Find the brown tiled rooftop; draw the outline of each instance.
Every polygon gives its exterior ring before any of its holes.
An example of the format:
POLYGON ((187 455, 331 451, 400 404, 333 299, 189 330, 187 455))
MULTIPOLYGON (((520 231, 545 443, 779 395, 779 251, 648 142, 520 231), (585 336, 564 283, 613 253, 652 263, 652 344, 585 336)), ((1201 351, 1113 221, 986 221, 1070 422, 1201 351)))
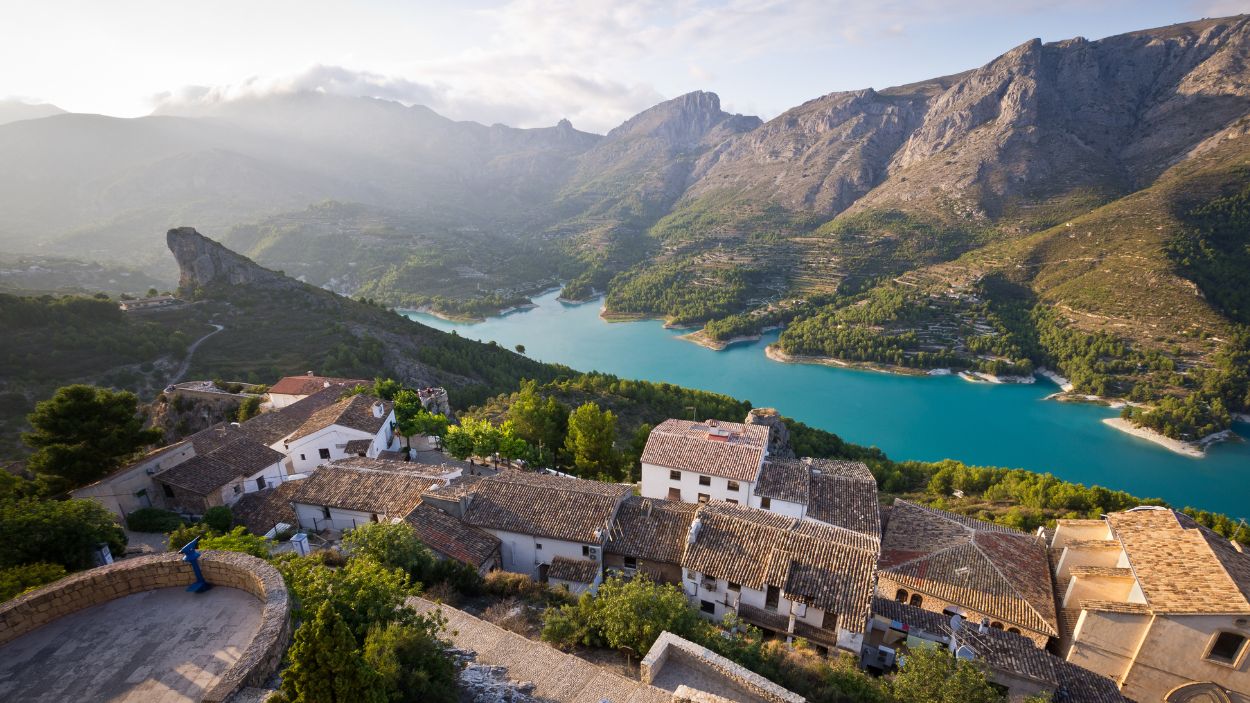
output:
POLYGON ((235 523, 243 525, 250 533, 263 535, 273 528, 279 521, 295 527, 298 523, 291 502, 292 497, 298 485, 298 481, 286 481, 274 487, 244 494, 231 508, 235 523))
POLYGON ((344 389, 340 387, 332 387, 313 394, 281 409, 263 413, 243 423, 239 429, 261 443, 268 445, 272 445, 296 431, 315 413, 340 400, 344 389))
POLYGON ((1250 613, 1250 556, 1238 551, 1227 539, 1200 525, 1187 515, 1166 508, 1139 508, 1124 512, 1108 514, 1107 520, 1124 549, 1151 610, 1166 613, 1250 613))
POLYGON ((220 425, 196 434, 189 438, 196 450, 196 455, 156 475, 157 480, 200 495, 207 495, 224 487, 232 482, 259 472, 282 461, 284 455, 253 439, 236 428, 220 425))
POLYGON ((690 525, 699 506, 688 503, 629 496, 621 505, 613 524, 605 551, 631 557, 672 564, 679 564, 685 548, 690 525))
POLYGON ((470 504, 464 515, 464 521, 474 526, 590 544, 601 544, 605 540, 618 503, 630 492, 630 488, 622 485, 535 473, 506 470, 495 476, 485 478, 477 484, 470 504))
POLYGON ((985 614, 994 619, 1053 636, 1058 635, 1058 623, 1053 594, 1053 582, 1046 547, 1032 536, 998 525, 896 499, 882 543, 881 572, 909 590, 915 590, 985 614))
POLYGON ((341 390, 354 387, 358 385, 370 385, 369 381, 361 379, 350 379, 304 375, 302 376, 290 376, 284 377, 270 387, 269 392, 273 394, 286 395, 311 395, 332 386, 337 387, 341 390))
POLYGON ((329 465, 320 468, 307 478, 296 482, 297 487, 292 497, 293 502, 387 515, 397 517, 408 514, 419 503, 422 492, 441 482, 437 479, 406 473, 358 469, 329 465))
POLYGON ((764 426, 711 420, 701 423, 670 418, 654 428, 650 434, 641 458, 643 463, 674 469, 691 471, 738 481, 755 481, 767 449, 769 430, 764 426))
POLYGON ((419 539, 430 548, 446 556, 478 568, 500 550, 500 540, 488 532, 465 524, 459 520, 426 503, 420 503, 403 519, 414 528, 419 539))
POLYGON ((1122 578, 1129 579, 1134 578, 1132 569, 1128 568, 1123 568, 1089 565, 1078 565, 1070 568, 1069 573, 1073 576, 1122 578))
POLYGON ((768 584, 781 588, 789 598, 839 615, 839 626, 851 631, 862 631, 868 614, 880 545, 874 537, 807 519, 800 520, 767 511, 716 501, 701 506, 696 516, 698 532, 694 541, 686 546, 681 565, 690 571, 738 583, 762 591, 768 584))
POLYGON ((563 556, 555 556, 552 561, 547 574, 549 579, 556 579, 576 583, 589 584, 594 582, 595 578, 599 575, 600 569, 598 562, 593 560, 568 558, 563 556))
POLYGON ((381 430, 393 407, 392 403, 364 394, 358 394, 337 401, 312 413, 304 423, 288 437, 287 441, 292 442, 334 425, 367 433, 372 435, 381 430), (374 404, 381 404, 380 417, 374 414, 374 404))

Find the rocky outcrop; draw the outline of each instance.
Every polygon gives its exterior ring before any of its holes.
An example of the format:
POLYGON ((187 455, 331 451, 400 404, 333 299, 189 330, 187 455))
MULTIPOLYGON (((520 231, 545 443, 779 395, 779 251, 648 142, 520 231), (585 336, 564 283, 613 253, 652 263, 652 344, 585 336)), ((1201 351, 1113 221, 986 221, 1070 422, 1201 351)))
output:
POLYGON ((290 289, 300 284, 279 273, 262 267, 199 233, 193 227, 180 227, 167 231, 167 245, 174 256, 180 269, 179 290, 186 295, 191 295, 198 289, 224 285, 233 286, 262 284, 290 289))
POLYGON ((769 437, 768 456, 773 459, 795 459, 796 455, 791 444, 790 434, 786 425, 779 412, 773 408, 752 408, 745 419, 745 424, 763 426, 769 428, 769 437))

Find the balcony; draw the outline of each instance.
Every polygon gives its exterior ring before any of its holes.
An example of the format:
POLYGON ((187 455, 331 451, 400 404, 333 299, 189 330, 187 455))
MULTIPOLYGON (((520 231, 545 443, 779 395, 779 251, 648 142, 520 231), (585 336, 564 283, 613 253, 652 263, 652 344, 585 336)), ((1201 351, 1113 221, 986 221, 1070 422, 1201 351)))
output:
POLYGON ((800 621, 796 621, 795 626, 794 635, 798 637, 802 637, 816 644, 832 648, 837 646, 837 635, 836 631, 821 628, 806 624, 800 621))
POLYGON ((788 632, 789 620, 788 615, 766 610, 745 604, 739 604, 738 609, 739 616, 748 623, 779 632, 784 633, 788 632))

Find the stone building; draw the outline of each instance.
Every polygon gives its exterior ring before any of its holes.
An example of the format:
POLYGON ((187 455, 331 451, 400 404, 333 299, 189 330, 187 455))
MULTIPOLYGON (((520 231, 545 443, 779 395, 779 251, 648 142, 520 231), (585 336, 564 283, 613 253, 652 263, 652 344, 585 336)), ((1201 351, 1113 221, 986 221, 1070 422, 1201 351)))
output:
POLYGON ((1040 538, 1017 530, 897 499, 890 510, 882 542, 877 592, 880 596, 939 613, 959 615, 975 624, 987 619, 989 627, 1015 632, 1031 639, 1040 648, 1060 634, 1046 549, 1040 538))
POLYGON ((631 496, 623 501, 610 531, 609 539, 604 548, 604 570, 619 572, 629 578, 641 572, 659 583, 681 584, 682 579, 681 561, 691 523, 699 506, 692 504, 631 496))
POLYGON ((670 418, 654 428, 650 434, 641 457, 641 496, 691 503, 704 503, 714 500, 749 505, 767 453, 769 429, 763 426, 713 420, 700 423, 670 418))
POLYGON ((1163 507, 1144 507, 1107 515, 1103 520, 1060 520, 1050 541, 1063 629, 1056 651, 1068 661, 1115 679, 1124 695, 1142 703, 1245 703, 1250 700, 1250 559, 1241 546, 1201 526, 1185 514, 1163 507))

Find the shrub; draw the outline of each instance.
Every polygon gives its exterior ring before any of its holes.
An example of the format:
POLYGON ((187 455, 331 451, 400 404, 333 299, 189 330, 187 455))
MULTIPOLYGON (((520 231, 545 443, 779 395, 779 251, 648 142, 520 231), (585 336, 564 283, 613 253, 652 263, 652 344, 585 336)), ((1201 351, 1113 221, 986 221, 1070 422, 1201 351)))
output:
POLYGON ((65 576, 67 572, 62 565, 43 562, 37 562, 0 570, 0 601, 8 600, 40 586, 53 582, 65 576))
POLYGON ((370 523, 359 526, 344 535, 342 542, 343 549, 353 557, 360 556, 371 558, 385 566, 402 569, 413 575, 429 570, 435 561, 433 553, 418 539, 412 526, 405 522, 391 523, 370 523))
POLYGON ((203 538, 212 534, 212 530, 205 523, 194 523, 192 524, 182 525, 171 531, 168 535, 167 543, 169 551, 177 551, 196 538, 203 538))
POLYGON ((233 518, 231 510, 228 506, 215 506, 207 509, 203 517, 203 523, 216 532, 225 533, 231 530, 233 523, 233 518))
POLYGON ((247 533, 246 528, 242 527, 235 527, 232 531, 219 535, 210 534, 202 539, 199 548, 207 550, 211 549, 240 552, 250 554, 259 558, 266 559, 270 556, 270 544, 264 537, 247 533))
POLYGON ((543 584, 535 581, 528 575, 498 570, 490 573, 484 578, 483 589, 487 594, 501 598, 519 598, 529 600, 537 600, 544 599, 549 589, 543 584))
POLYGON ((56 501, 23 499, 12 501, 0 501, 0 569, 36 562, 58 563, 70 571, 95 566, 95 551, 100 544, 107 544, 113 556, 122 555, 127 541, 124 531, 112 513, 95 501, 83 499, 56 501))
POLYGON ((157 533, 168 533, 181 527, 183 522, 179 515, 171 511, 150 507, 139 509, 128 514, 126 520, 128 529, 136 532, 157 533))
POLYGON ((414 623, 395 623, 371 629, 366 637, 363 652, 365 662, 382 677, 390 703, 454 703, 458 700, 457 689, 457 667, 447 653, 445 644, 437 636, 443 626, 442 619, 422 616, 414 619, 414 623))
POLYGON ((537 620, 530 607, 523 602, 515 598, 508 598, 492 605, 483 612, 482 619, 504 629, 529 637, 537 627, 537 620))

